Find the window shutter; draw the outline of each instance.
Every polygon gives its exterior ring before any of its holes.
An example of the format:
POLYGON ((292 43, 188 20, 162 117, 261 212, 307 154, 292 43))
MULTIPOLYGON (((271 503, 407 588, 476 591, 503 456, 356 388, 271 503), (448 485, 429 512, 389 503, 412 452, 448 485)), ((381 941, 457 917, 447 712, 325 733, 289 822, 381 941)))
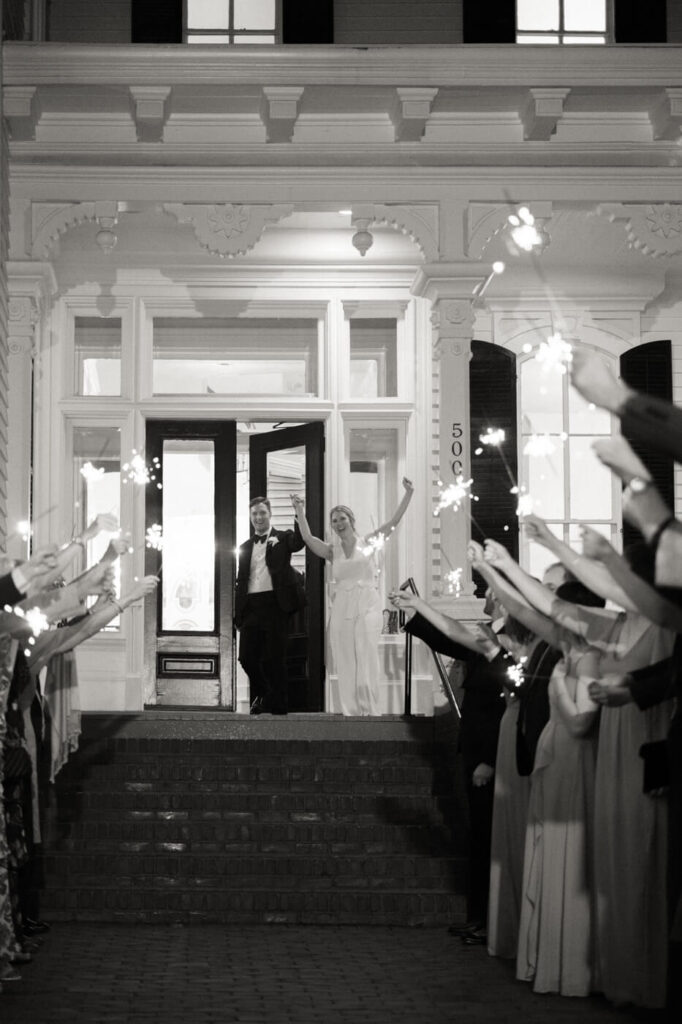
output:
MULTIPOLYGON (((478 438, 490 427, 503 429, 506 437, 502 451, 514 481, 518 480, 517 451, 516 373, 516 355, 491 343, 474 340, 469 368, 470 400, 470 437, 472 493, 480 499, 471 503, 472 514, 477 523, 472 522, 472 539, 479 541, 488 538, 500 541, 517 560, 519 546, 517 508, 517 496, 509 493, 513 485, 507 473, 500 450, 493 446, 482 446, 478 438), (482 447, 481 455, 473 454, 482 447)), ((486 588, 477 580, 478 591, 482 594, 486 588)))
POLYGON ((133 43, 146 44, 178 44, 183 42, 183 0, 132 0, 131 9, 131 37, 133 43))
POLYGON ((667 39, 666 0, 615 0, 615 42, 621 44, 654 43, 665 43, 667 39))
POLYGON ((516 5, 515 0, 494 0, 490 3, 483 0, 464 0, 463 13, 463 43, 495 44, 506 43, 515 43, 516 37, 516 5))
MULTIPOLYGON (((671 342, 667 340, 659 340, 635 347, 621 356, 620 369, 622 379, 633 389, 672 402, 672 361, 671 342)), ((672 458, 633 439, 624 433, 624 435, 634 450, 648 468, 662 496, 671 509, 674 507, 674 462, 672 458)), ((623 543, 624 549, 641 538, 639 532, 624 521, 623 528, 623 543)))
POLYGON ((331 44, 334 40, 334 21, 333 0, 283 0, 282 21, 282 40, 284 44, 331 44))

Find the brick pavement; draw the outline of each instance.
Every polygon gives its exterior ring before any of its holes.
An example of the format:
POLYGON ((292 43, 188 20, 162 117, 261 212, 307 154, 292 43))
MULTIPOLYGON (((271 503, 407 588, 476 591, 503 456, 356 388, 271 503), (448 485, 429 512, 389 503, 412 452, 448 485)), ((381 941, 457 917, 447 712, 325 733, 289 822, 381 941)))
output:
POLYGON ((6 983, 0 998, 0 1022, 6 1024, 276 1024, 474 1024, 524 1021, 528 1024, 632 1024, 635 1020, 655 1023, 661 1014, 632 1014, 614 1009, 601 998, 579 999, 534 995, 527 984, 515 981, 511 964, 490 959, 483 949, 465 947, 440 929, 368 927, 170 925, 56 923, 32 964, 22 967, 22 982, 6 983))

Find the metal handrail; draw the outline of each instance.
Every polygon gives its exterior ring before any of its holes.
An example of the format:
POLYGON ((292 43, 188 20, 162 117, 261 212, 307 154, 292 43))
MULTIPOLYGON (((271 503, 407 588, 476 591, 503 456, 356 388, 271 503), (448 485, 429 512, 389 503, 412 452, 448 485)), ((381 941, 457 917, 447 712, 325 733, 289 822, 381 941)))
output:
MULTIPOLYGON (((443 690, 453 711, 461 720, 461 710, 453 690, 440 653, 430 648, 433 657, 443 690)), ((404 716, 411 716, 412 682, 412 645, 413 639, 411 634, 407 631, 405 649, 405 687, 404 716)), ((409 590, 416 596, 420 596, 414 580, 411 576, 398 588, 402 590, 409 590)), ((401 629, 405 624, 405 613, 400 611, 400 623, 401 629)))

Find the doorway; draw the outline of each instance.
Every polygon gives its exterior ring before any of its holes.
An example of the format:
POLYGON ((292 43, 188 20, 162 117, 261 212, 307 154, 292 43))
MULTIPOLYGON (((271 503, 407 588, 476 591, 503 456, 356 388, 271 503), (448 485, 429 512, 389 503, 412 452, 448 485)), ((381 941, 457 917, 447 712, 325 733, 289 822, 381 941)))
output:
MULTIPOLYGON (((321 535, 324 486, 324 426, 320 422, 289 427, 283 424, 163 420, 147 422, 146 460, 157 478, 146 487, 146 572, 160 575, 158 592, 148 599, 145 616, 145 659, 147 672, 153 674, 157 705, 221 708, 228 711, 248 710, 248 691, 237 660, 238 634, 232 623, 237 546, 248 538, 248 498, 266 493, 271 498, 274 525, 282 530, 294 526, 289 494, 294 491, 305 495, 308 518, 314 534, 321 535)), ((293 556, 292 563, 305 577, 307 605, 292 621, 289 656, 290 704, 291 711, 322 711, 324 704, 324 568, 322 562, 305 549, 293 556)))

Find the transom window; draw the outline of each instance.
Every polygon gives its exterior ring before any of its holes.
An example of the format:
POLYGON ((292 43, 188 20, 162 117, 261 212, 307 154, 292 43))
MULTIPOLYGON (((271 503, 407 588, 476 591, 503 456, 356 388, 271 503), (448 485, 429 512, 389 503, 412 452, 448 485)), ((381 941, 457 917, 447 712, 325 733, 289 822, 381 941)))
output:
POLYGON ((280 0, 185 0, 185 35, 187 43, 196 44, 273 44, 279 41, 280 27, 280 0))
POLYGON ((517 42, 527 44, 571 44, 575 45, 604 44, 608 41, 608 7, 607 0, 517 0, 516 13, 517 42))

